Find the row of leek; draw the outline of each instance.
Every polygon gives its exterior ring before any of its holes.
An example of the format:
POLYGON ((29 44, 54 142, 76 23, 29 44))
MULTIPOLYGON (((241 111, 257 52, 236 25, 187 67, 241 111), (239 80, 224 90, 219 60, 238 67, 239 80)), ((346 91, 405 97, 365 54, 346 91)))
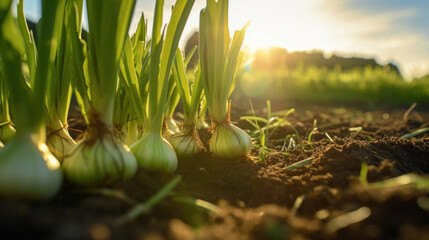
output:
MULTIPOLYGON (((235 75, 242 58, 240 51, 247 25, 241 30, 235 33, 233 39, 230 38, 228 26, 228 0, 217 1, 207 0, 207 7, 201 11, 200 20, 200 37, 199 52, 201 61, 194 75, 193 82, 186 73, 186 66, 191 54, 184 59, 181 52, 176 48, 174 63, 171 69, 171 76, 164 75, 164 80, 156 81, 158 75, 153 74, 157 69, 159 59, 158 55, 165 49, 158 50, 152 40, 150 47, 149 69, 146 75, 148 79, 140 77, 144 73, 135 70, 133 66, 141 66, 141 58, 136 58, 135 46, 126 47, 123 54, 123 60, 124 64, 121 68, 124 84, 134 106, 133 114, 143 128, 143 138, 134 143, 128 142, 140 165, 148 169, 174 171, 177 164, 177 159, 166 140, 170 143, 179 157, 188 157, 194 155, 204 148, 197 131, 197 125, 205 127, 205 111, 207 107, 210 113, 213 135, 210 141, 210 151, 216 155, 224 158, 233 159, 245 156, 251 151, 251 140, 247 133, 232 124, 230 120, 230 113, 228 105, 228 99, 234 88, 235 75), (171 114, 177 104, 176 94, 180 96, 183 107, 183 121, 178 131, 171 114), (164 131, 159 128, 163 118, 164 119, 164 131), (152 120, 154 115, 157 115, 154 127, 152 120), (198 110, 203 99, 204 103, 200 112, 198 110), (147 151, 147 149, 159 149, 159 151, 147 151), (160 131, 164 133, 165 140, 161 137, 160 131), (164 96, 169 92, 169 100, 164 96), (157 95, 160 99, 154 99, 157 95)), ((142 33, 146 30, 143 17, 142 16, 137 32, 142 33)), ((169 48, 168 57, 172 57, 174 48, 169 48)), ((142 46, 149 46, 146 42, 142 46)), ((152 36, 157 36, 155 31, 152 36)))
POLYGON ((182 1, 178 0, 173 8, 170 22, 166 28, 166 32, 161 32, 161 21, 163 14, 162 1, 157 1, 155 9, 154 22, 150 44, 149 66, 147 80, 138 81, 143 73, 136 71, 134 60, 131 40, 127 41, 123 54, 123 61, 121 66, 124 77, 124 83, 131 97, 134 112, 143 129, 143 136, 131 145, 131 149, 136 157, 139 166, 149 170, 159 170, 169 172, 175 172, 178 162, 176 154, 170 143, 162 136, 162 131, 164 124, 164 117, 168 104, 171 99, 171 92, 172 86, 170 74, 178 44, 186 22, 194 2, 194 0, 190 1, 182 1), (147 89, 147 91, 141 91, 141 89, 147 89))
POLYGON ((164 1, 156 0, 151 40, 147 39, 147 23, 143 15, 132 39, 128 35, 131 20, 136 1, 106 0, 86 1, 89 31, 87 41, 81 38, 83 0, 42 0, 42 17, 36 43, 25 22, 22 0, 18 4, 18 20, 14 19, 11 9, 12 0, 6 0, 0 6, 0 147, 0 195, 34 199, 48 199, 55 195, 62 184, 62 174, 68 183, 79 186, 95 186, 108 185, 133 177, 139 167, 155 171, 176 172, 178 157, 189 157, 204 149, 196 127, 205 127, 205 110, 209 110, 213 135, 210 141, 210 151, 218 156, 231 159, 246 156, 251 150, 250 136, 230 122, 228 99, 234 87, 234 78, 241 59, 240 49, 243 41, 245 29, 236 32, 231 42, 228 27, 228 0, 207 0, 207 7, 201 11, 199 53, 201 61, 192 78, 187 75, 187 64, 192 53, 184 58, 178 46, 186 22, 195 0, 178 0, 172 9, 171 22, 162 30, 163 9, 164 1), (70 135, 67 129, 67 121, 72 93, 76 98, 87 126, 84 136, 78 143, 70 135), (180 98, 183 104, 184 120, 178 128, 172 116, 180 98))

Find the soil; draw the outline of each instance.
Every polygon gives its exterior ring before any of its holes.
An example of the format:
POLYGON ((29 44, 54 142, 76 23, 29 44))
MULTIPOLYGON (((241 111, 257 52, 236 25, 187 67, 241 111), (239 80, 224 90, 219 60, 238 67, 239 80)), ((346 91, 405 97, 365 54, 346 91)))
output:
MULTIPOLYGON (((114 196, 74 189, 66 185, 52 201, 45 203, 32 203, 14 200, 0 200, 0 232, 9 239, 207 239, 429 239, 429 188, 402 182, 393 186, 377 187, 364 185, 359 179, 362 163, 366 163, 368 167, 367 179, 370 184, 406 174, 429 176, 429 132, 410 139, 400 139, 403 135, 429 126, 429 109, 418 106, 406 115, 407 108, 370 108, 363 106, 334 107, 330 106, 300 104, 287 120, 304 139, 316 125, 317 129, 313 134, 311 142, 302 140, 302 146, 288 149, 284 141, 287 136, 295 133, 291 126, 278 127, 269 138, 268 147, 282 152, 268 152, 263 162, 259 158, 259 150, 254 148, 250 157, 236 160, 218 159, 205 151, 190 159, 180 159, 176 174, 183 177, 172 193, 159 204, 135 219, 122 223, 116 221, 133 207, 134 202, 144 202, 175 177, 141 171, 131 180, 112 186, 116 191, 114 196), (311 159, 311 163, 289 170, 284 168, 305 159, 311 159), (122 193, 133 201, 124 201, 117 193, 122 193)), ((273 103, 273 112, 288 109, 292 104, 273 103)), ((250 113, 246 110, 233 105, 232 117, 250 113)), ((238 125, 244 129, 253 129, 250 125, 237 119, 238 125)), ((206 142, 209 138, 208 131, 200 131, 201 139, 206 142)), ((264 103, 254 103, 255 109, 262 109, 264 103)))

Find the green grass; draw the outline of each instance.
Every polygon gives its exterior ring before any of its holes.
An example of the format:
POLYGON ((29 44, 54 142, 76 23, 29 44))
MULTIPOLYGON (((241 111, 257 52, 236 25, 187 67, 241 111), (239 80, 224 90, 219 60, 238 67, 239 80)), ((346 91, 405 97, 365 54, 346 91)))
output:
POLYGON ((382 103, 386 103, 394 105, 402 105, 411 104, 415 102, 429 104, 429 76, 409 81, 404 80, 400 75, 394 72, 387 72, 380 68, 365 67, 346 71, 338 68, 331 70, 302 65, 294 69, 281 68, 269 71, 255 68, 244 70, 239 74, 238 79, 241 93, 250 97, 276 99, 287 99, 308 101, 327 102, 339 101, 344 102, 362 102, 370 104, 382 103))

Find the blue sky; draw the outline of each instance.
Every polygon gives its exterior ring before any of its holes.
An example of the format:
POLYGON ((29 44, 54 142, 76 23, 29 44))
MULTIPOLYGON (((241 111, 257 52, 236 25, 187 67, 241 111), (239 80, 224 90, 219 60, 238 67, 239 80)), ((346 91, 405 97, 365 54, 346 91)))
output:
MULTIPOLYGON (((245 43, 252 50, 262 47, 277 46, 284 47, 290 51, 300 50, 307 51, 318 49, 326 51, 328 55, 334 53, 349 56, 375 57, 382 64, 393 62, 399 66, 404 75, 408 78, 429 73, 429 13, 429 0, 299 0, 230 0, 230 27, 231 31, 241 28, 250 19, 251 24, 247 32, 245 43)), ((155 0, 137 0, 135 15, 130 31, 135 29, 141 10, 149 20, 149 28, 152 20, 155 0)), ((205 0, 196 0, 195 4, 184 33, 184 39, 198 27, 198 17, 200 9, 205 6, 205 0)), ((40 14, 39 0, 25 0, 24 9, 29 18, 37 20, 40 14)), ((165 0, 165 12, 164 21, 167 22, 170 14, 170 9, 175 0, 165 0)))

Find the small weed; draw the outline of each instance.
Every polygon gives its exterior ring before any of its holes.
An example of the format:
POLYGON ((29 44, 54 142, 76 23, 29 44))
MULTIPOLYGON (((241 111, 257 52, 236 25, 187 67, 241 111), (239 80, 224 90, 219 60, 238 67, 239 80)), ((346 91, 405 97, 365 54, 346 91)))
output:
POLYGON ((368 167, 366 163, 362 161, 359 180, 365 186, 372 188, 378 188, 401 187, 409 187, 426 191, 429 191, 429 177, 426 177, 411 173, 402 175, 397 177, 391 178, 381 181, 372 183, 368 183, 367 179, 368 167))
POLYGON ((308 158, 293 164, 289 166, 285 167, 285 170, 293 170, 298 168, 298 167, 306 165, 311 163, 314 159, 315 158, 311 157, 309 158, 308 158))
POLYGON ((400 138, 403 139, 408 138, 412 138, 427 132, 429 132, 429 127, 420 129, 417 130, 412 132, 401 136, 400 138))
POLYGON ((335 143, 334 142, 333 140, 327 132, 325 132, 326 137, 330 140, 331 143, 335 143))
MULTIPOLYGON (((268 147, 270 139, 275 131, 280 127, 285 126, 289 126, 295 131, 298 141, 300 142, 299 134, 297 131, 286 119, 289 115, 295 111, 295 109, 291 109, 287 111, 282 118, 277 116, 273 116, 271 108, 271 102, 267 99, 267 117, 265 118, 260 117, 256 116, 251 100, 250 102, 251 110, 253 116, 245 116, 241 117, 241 120, 244 120, 251 124, 255 129, 250 134, 252 138, 255 142, 255 146, 257 146, 259 150, 259 161, 263 162, 268 153, 277 152, 276 150, 268 147)), ((287 138, 283 141, 285 142, 290 138, 287 138)), ((284 148, 281 149, 284 150, 284 148)))

